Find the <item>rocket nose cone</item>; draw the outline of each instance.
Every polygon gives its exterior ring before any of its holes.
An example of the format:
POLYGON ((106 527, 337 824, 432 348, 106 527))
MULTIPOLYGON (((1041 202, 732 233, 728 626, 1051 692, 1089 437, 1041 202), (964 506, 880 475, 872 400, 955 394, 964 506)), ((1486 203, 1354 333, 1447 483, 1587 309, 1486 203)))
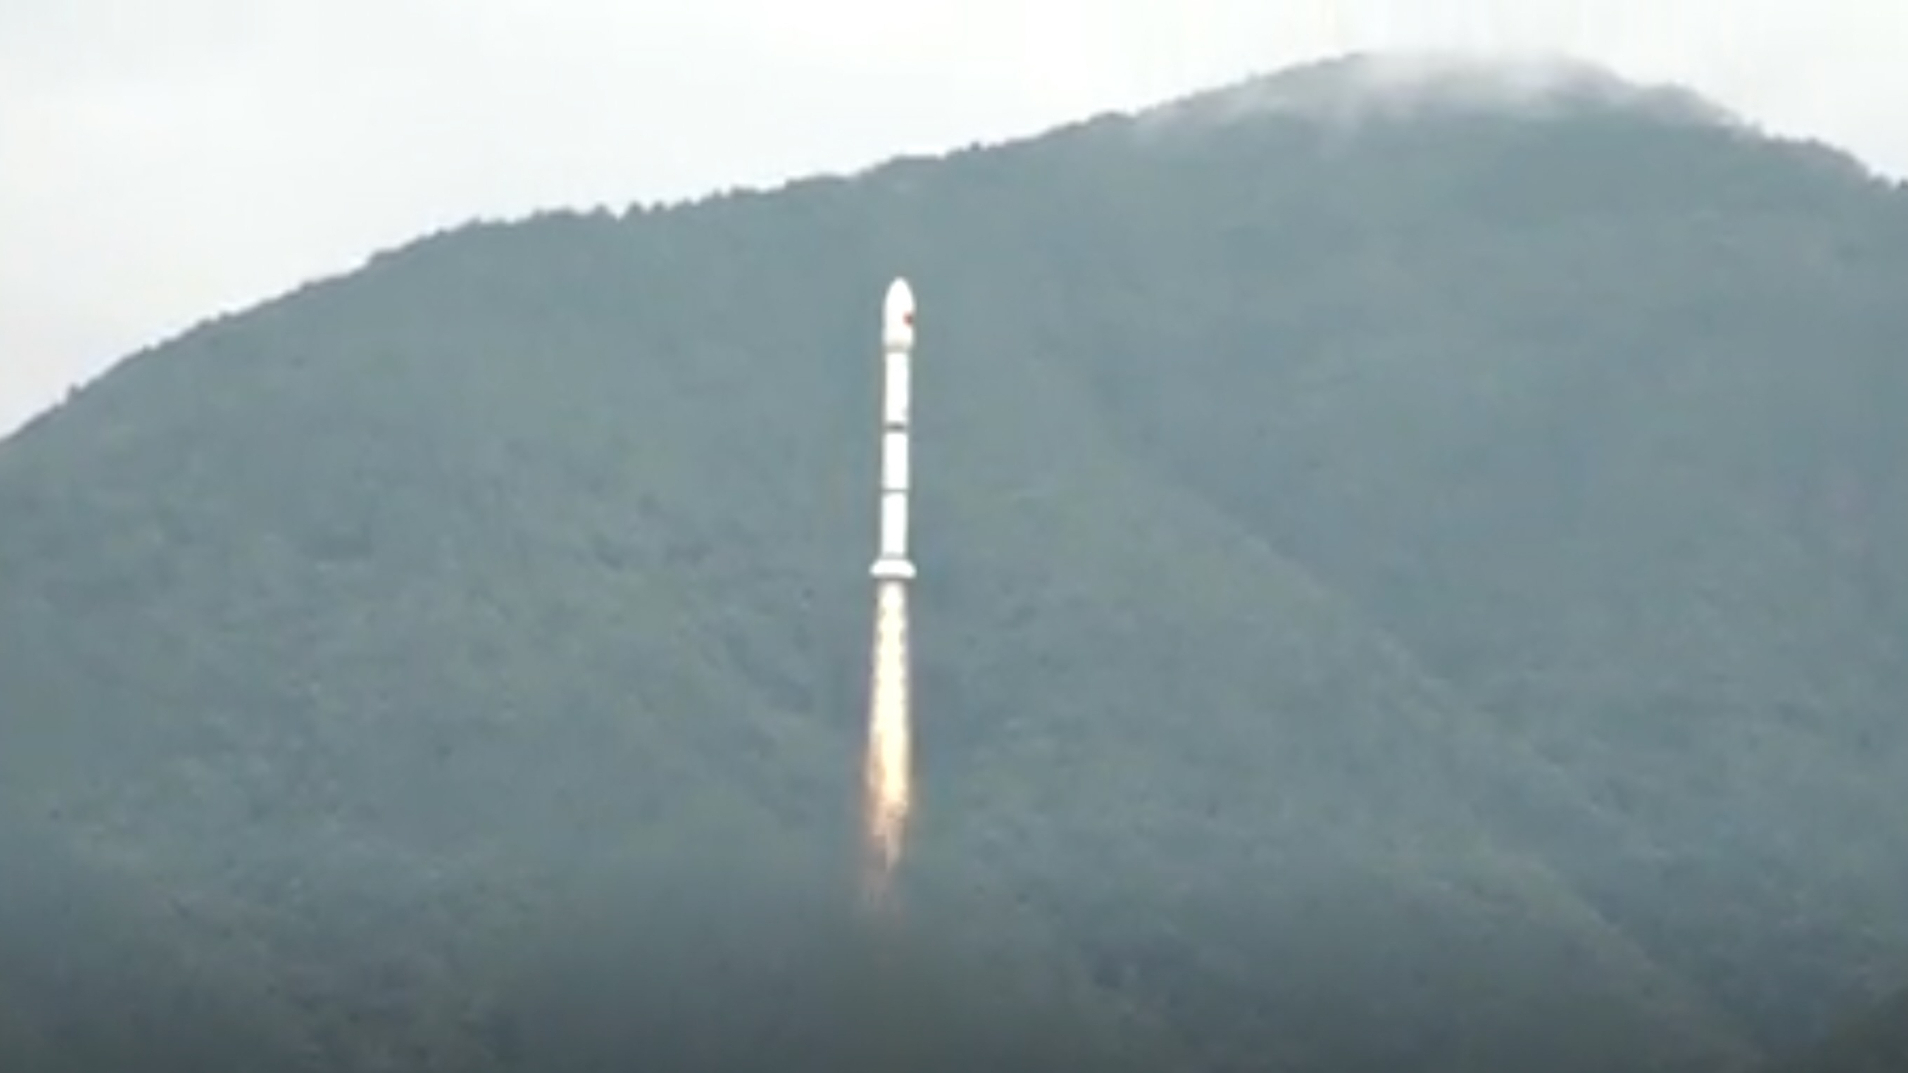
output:
POLYGON ((914 335, 914 298, 910 287, 904 278, 896 278, 889 286, 883 305, 883 337, 885 345, 891 349, 907 349, 912 347, 914 335))
POLYGON ((884 302, 884 319, 891 323, 906 323, 911 321, 915 306, 914 297, 910 286, 905 278, 898 277, 890 283, 884 302))

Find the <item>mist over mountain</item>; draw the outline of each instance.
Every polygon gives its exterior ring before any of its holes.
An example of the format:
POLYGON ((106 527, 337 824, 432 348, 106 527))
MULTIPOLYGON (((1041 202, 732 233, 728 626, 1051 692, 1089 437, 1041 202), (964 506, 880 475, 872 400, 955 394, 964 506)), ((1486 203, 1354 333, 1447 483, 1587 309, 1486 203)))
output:
POLYGON ((1908 696, 1908 366, 1908 197, 1827 148, 1769 140, 1681 91, 1632 87, 1594 70, 1365 57, 1321 65, 1017 142, 697 202, 459 227, 136 355, 0 445, 0 831, 22 831, 0 882, 0 949, 20 952, 0 999, 67 964, 93 989, 5 1004, 0 1043, 51 1070, 112 1066, 73 1035, 165 993, 199 1004, 116 1038, 199 1069, 206 1038, 278 1069, 408 1069, 1131 1068, 1211 1071, 1740 1070, 1803 1051, 1907 981, 1908 696), (917 814, 898 921, 857 919, 850 888, 871 592, 878 300, 895 273, 921 296, 915 423, 917 814), (19 891, 27 868, 90 892, 97 922, 57 923, 19 891))
POLYGON ((1135 118, 1161 120, 1180 125, 1205 120, 1284 115, 1327 126, 1467 115, 1538 120, 1579 119, 1598 112, 1630 119, 1720 127, 1742 127, 1741 119, 1708 99, 1677 85, 1644 85, 1619 77, 1607 68, 1569 56, 1478 56, 1459 51, 1424 51, 1348 55, 1307 63, 1142 110, 1135 118))

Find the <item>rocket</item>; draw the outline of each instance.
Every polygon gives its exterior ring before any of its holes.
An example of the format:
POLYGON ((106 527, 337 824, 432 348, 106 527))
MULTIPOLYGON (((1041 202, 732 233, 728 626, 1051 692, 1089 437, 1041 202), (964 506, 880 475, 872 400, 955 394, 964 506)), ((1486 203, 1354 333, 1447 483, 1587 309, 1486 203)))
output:
POLYGON ((911 354, 914 340, 914 296, 905 278, 895 278, 889 286, 883 302, 882 352, 883 380, 881 418, 878 555, 871 569, 872 578, 883 581, 911 581, 916 575, 908 550, 909 499, 910 395, 911 354))

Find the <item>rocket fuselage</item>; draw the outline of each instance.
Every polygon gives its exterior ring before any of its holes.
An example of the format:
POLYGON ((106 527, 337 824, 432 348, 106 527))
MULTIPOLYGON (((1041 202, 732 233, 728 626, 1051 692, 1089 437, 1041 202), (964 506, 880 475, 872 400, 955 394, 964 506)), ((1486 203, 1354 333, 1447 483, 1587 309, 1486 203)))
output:
POLYGON ((870 572, 875 579, 907 581, 915 578, 915 569, 909 557, 910 429, 911 362, 914 337, 914 298, 906 279, 898 278, 891 283, 883 303, 882 365, 883 371, 880 464, 880 504, 877 557, 870 572))

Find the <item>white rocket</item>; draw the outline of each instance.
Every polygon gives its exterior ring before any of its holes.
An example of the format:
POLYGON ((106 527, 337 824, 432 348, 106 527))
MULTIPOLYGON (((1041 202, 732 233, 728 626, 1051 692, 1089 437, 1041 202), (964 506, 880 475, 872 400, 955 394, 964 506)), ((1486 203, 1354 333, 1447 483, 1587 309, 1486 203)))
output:
POLYGON ((909 498, 910 396, 911 353, 914 340, 914 298, 907 280, 898 277, 888 286, 883 305, 883 382, 881 419, 879 552, 870 574, 877 580, 908 581, 917 576, 908 551, 909 498))

